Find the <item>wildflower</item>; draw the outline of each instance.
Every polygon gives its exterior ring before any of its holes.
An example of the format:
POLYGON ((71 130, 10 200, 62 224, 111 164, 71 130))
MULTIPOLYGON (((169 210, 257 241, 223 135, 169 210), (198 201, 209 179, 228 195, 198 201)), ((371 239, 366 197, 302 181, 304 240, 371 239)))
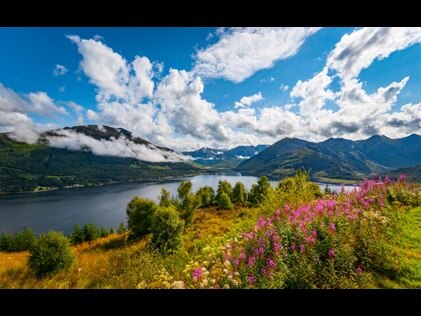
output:
POLYGON ((300 251, 302 254, 305 250, 305 246, 302 244, 300 244, 299 248, 300 246, 300 251))
POLYGON ((172 288, 175 289, 184 289, 185 287, 184 282, 182 281, 174 281, 172 285, 172 288))
POLYGON ((237 267, 238 267, 239 263, 239 259, 235 259, 234 262, 234 266, 237 267))
POLYGON ((406 178, 406 175, 402 174, 399 176, 399 181, 401 182, 405 182, 406 178))
POLYGON ((193 271, 192 276, 195 281, 197 281, 197 279, 199 279, 202 275, 202 270, 199 266, 199 268, 197 268, 193 271))
POLYGON ((202 282, 203 286, 206 287, 208 286, 208 280, 206 279, 205 278, 202 282))
POLYGON ((277 215, 275 216, 280 216, 280 211, 278 208, 275 213, 277 215))
POLYGON ((330 223, 329 225, 329 229, 331 232, 335 232, 336 231, 336 227, 334 223, 330 223))
POLYGON ((296 250, 296 246, 295 243, 292 243, 291 248, 291 250, 295 251, 296 250))
POLYGON ((364 270, 362 266, 360 265, 359 265, 356 270, 357 273, 359 274, 363 273, 364 270))
POLYGON ((254 256, 250 256, 248 260, 248 264, 251 269, 254 265, 256 260, 254 256))
POLYGON ((250 275, 248 278, 249 285, 250 284, 254 284, 255 283, 255 279, 254 275, 250 275))
POLYGON ((229 273, 227 269, 225 268, 224 267, 223 271, 226 275, 227 274, 229 273))
POLYGON ((242 251, 240 254, 240 260, 245 260, 246 257, 244 252, 242 251))
POLYGON ((271 268, 275 267, 276 265, 274 261, 270 258, 268 258, 267 263, 268 267, 271 268))
POLYGON ((328 256, 330 259, 335 258, 336 255, 334 249, 330 248, 328 252, 328 256))
POLYGON ((267 273, 267 270, 263 267, 261 270, 262 275, 264 275, 264 277, 267 273))
POLYGON ((229 284, 226 284, 222 287, 225 289, 230 289, 229 284))

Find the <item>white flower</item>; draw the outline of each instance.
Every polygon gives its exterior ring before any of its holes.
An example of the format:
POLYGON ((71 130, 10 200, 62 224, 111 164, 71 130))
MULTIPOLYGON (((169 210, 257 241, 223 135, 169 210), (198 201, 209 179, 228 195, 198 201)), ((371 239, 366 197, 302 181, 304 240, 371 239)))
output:
POLYGON ((223 288, 226 289, 230 289, 229 285, 227 284, 225 284, 223 288))

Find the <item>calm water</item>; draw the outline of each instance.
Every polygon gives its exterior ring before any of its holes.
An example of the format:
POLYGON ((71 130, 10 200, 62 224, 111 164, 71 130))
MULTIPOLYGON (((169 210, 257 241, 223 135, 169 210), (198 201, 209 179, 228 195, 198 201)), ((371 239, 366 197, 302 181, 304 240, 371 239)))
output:
MULTIPOLYGON (((126 207, 129 201, 136 195, 150 198, 156 201, 160 192, 163 187, 167 188, 172 194, 176 195, 176 190, 181 180, 162 183, 136 183, 109 185, 104 187, 71 189, 32 194, 27 194, 8 196, 0 196, 0 231, 16 232, 20 230, 26 225, 38 233, 50 230, 58 230, 68 234, 76 223, 82 224, 90 222, 109 228, 118 226, 120 222, 126 222, 126 207)), ((215 175, 200 175, 188 179, 192 181, 194 191, 201 187, 207 185, 217 188, 219 180, 227 180, 233 185, 238 181, 243 182, 246 188, 250 189, 252 185, 257 182, 257 178, 249 176, 215 175)), ((336 189, 340 186, 328 185, 332 189, 336 189)), ((326 185, 320 184, 323 190, 326 185)))

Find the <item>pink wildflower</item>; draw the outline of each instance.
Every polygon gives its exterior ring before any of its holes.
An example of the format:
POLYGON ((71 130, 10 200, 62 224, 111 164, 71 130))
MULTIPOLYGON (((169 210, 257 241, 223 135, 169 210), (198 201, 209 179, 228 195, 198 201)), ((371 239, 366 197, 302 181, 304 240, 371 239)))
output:
POLYGON ((254 275, 250 275, 248 278, 249 285, 250 283, 251 285, 255 283, 255 279, 254 275))
POLYGON ((356 270, 357 273, 359 274, 363 273, 364 270, 362 266, 360 265, 359 265, 356 270))
POLYGON ((302 254, 305 250, 305 248, 304 244, 300 244, 299 248, 300 246, 300 251, 302 254))
POLYGON ((335 258, 336 255, 334 249, 330 248, 328 252, 328 256, 330 259, 335 258))
POLYGON ((248 260, 248 264, 251 269, 254 265, 256 260, 254 256, 250 256, 248 260))
POLYGON ((329 228, 329 229, 331 232, 335 232, 336 231, 336 227, 334 223, 330 223, 329 228))
POLYGON ((194 280, 197 281, 202 275, 202 269, 199 267, 195 269, 192 274, 194 280))

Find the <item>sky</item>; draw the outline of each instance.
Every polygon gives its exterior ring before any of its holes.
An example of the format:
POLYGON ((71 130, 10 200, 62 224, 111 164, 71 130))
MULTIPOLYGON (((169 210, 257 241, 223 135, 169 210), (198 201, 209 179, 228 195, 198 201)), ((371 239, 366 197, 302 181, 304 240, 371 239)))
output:
MULTIPOLYGON (((80 28, 60 27, 1 27, 0 32, 0 132, 8 132, 16 138, 28 142, 35 142, 41 132, 48 129, 85 124, 96 124, 124 128, 157 145, 165 146, 178 150, 194 150, 202 147, 231 148, 240 145, 271 144, 285 137, 295 137, 311 141, 320 141, 333 137, 341 137, 355 140, 367 138, 375 134, 398 138, 414 133, 421 134, 421 28, 308 27, 274 28, 137 27, 80 28)), ((81 138, 74 138, 74 147, 80 146, 81 138)))

